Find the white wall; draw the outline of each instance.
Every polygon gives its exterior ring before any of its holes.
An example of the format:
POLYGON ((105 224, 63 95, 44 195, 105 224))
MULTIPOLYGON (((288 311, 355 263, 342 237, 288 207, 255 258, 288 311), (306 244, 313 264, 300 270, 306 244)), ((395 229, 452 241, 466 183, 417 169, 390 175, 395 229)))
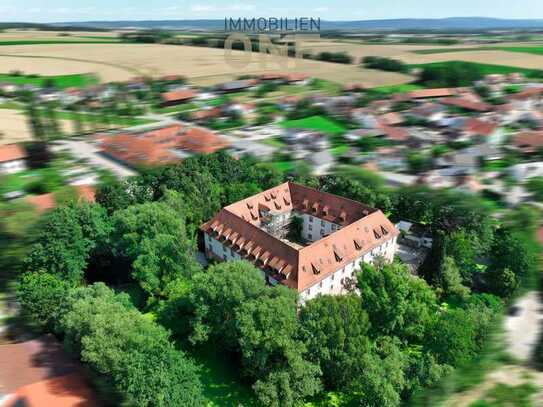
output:
POLYGON ((11 161, 8 161, 0 163, 0 174, 11 174, 16 173, 22 171, 26 169, 26 165, 24 160, 15 160, 11 161))
POLYGON ((303 214, 296 214, 297 216, 301 216, 303 219, 303 225, 302 236, 303 238, 312 242, 319 240, 324 236, 332 233, 340 229, 342 227, 336 224, 305 213, 303 214))
POLYGON ((339 269, 334 273, 328 276, 320 282, 308 288, 300 293, 301 302, 314 298, 319 295, 334 295, 347 293, 342 284, 342 279, 347 278, 354 278, 354 271, 360 268, 360 263, 371 263, 375 258, 379 256, 390 262, 394 259, 397 244, 396 243, 397 239, 395 236, 394 238, 385 242, 364 255, 347 264, 344 268, 339 269))
MULTIPOLYGON (((392 261, 396 251, 397 242, 397 237, 386 241, 380 246, 376 247, 364 255, 359 257, 334 273, 328 276, 320 282, 312 286, 300 293, 301 303, 320 294, 336 295, 346 293, 341 280, 348 278, 354 278, 353 272, 359 268, 361 262, 370 263, 377 257, 382 257, 388 261, 392 261)), ((225 246, 220 242, 205 233, 204 240, 206 251, 211 251, 216 257, 227 261, 241 259, 240 255, 236 253, 230 248, 225 246)), ((318 229, 320 233, 320 224, 314 220, 313 223, 319 225, 318 229)), ((264 271, 262 273, 264 278, 264 271)))

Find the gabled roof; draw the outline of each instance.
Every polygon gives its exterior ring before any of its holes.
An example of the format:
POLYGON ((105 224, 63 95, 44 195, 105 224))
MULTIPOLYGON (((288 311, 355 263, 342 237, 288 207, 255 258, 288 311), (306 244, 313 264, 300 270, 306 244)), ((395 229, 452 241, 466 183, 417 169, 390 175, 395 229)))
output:
POLYGON ((193 98, 196 96, 195 92, 190 89, 177 89, 179 90, 175 90, 163 93, 161 95, 163 102, 185 101, 193 98))
POLYGON ((274 273, 282 275, 282 283, 292 288, 302 291, 370 251, 398 233, 394 226, 381 211, 352 200, 293 183, 287 182, 226 207, 201 227, 202 231, 232 247, 246 258, 262 268, 267 268, 274 273), (302 248, 296 248, 275 237, 260 228, 262 218, 268 214, 289 212, 292 210, 313 215, 341 226, 339 230, 302 248))
POLYGON ((458 97, 451 97, 447 98, 439 99, 439 103, 446 105, 458 107, 467 110, 475 111, 480 112, 486 112, 491 110, 493 108, 489 104, 470 100, 466 98, 458 97))
POLYGON ((9 144, 0 146, 0 163, 5 162, 23 159, 27 157, 26 151, 23 148, 16 144, 9 144))

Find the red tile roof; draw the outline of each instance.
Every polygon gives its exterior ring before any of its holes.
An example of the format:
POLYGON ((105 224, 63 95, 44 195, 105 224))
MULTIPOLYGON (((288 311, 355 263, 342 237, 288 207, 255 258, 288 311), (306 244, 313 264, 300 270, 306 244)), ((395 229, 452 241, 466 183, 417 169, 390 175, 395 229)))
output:
POLYGON ((53 209, 56 207, 55 197, 53 193, 48 193, 40 195, 31 195, 26 197, 25 200, 29 203, 35 206, 37 211, 40 213, 53 209))
POLYGON ((103 152, 119 160, 132 165, 146 165, 150 166, 177 162, 182 159, 172 151, 180 149, 193 153, 211 153, 229 146, 227 140, 207 129, 200 127, 187 128, 179 124, 175 124, 156 129, 139 133, 127 133, 112 135, 100 136, 103 152))
POLYGON ((522 152, 527 153, 533 153, 538 151, 543 145, 543 129, 538 131, 523 131, 519 133, 513 138, 513 142, 514 146, 521 150, 522 152))
POLYGON ((453 96, 457 93, 454 89, 448 88, 436 88, 434 89, 422 89, 409 92, 405 95, 409 98, 416 99, 423 98, 427 98, 448 97, 453 96))
POLYGON ((9 144, 5 145, 0 145, 0 162, 5 162, 23 159, 27 157, 26 151, 23 148, 16 144, 9 144))
POLYGON ((464 124, 464 131, 474 135, 489 136, 495 131, 498 126, 498 124, 481 120, 476 118, 468 118, 464 124))
POLYGON ((98 401, 93 392, 80 374, 70 374, 40 381, 24 386, 17 390, 15 394, 11 395, 7 400, 5 407, 17 407, 21 406, 30 407, 43 407, 47 406, 62 407, 96 407, 101 405, 98 401))
POLYGON ((543 93, 543 87, 539 86, 535 87, 527 88, 515 94, 510 95, 508 99, 517 100, 523 100, 528 99, 539 96, 543 93))
POLYGON ((489 104, 480 102, 473 101, 465 98, 459 97, 454 98, 444 98, 439 100, 439 103, 446 105, 459 107, 460 108, 473 111, 484 112, 490 111, 492 108, 489 104))
POLYGON ((230 143, 223 137, 218 135, 207 129, 200 127, 192 127, 183 133, 178 145, 179 148, 195 153, 209 154, 228 147, 230 143))
POLYGON ((398 234, 397 230, 381 211, 351 200, 300 185, 287 182, 226 207, 210 220, 200 227, 202 231, 232 247, 259 267, 281 275, 282 283, 301 292, 341 268, 398 234), (259 227, 263 208, 273 213, 280 213, 294 210, 315 216, 343 226, 341 229, 303 248, 296 248, 269 234, 259 227))
MULTIPOLYGON (((54 193, 45 193, 47 194, 35 195, 30 195, 24 198, 27 202, 35 206, 38 213, 42 213, 55 208, 57 204, 54 193)), ((74 186, 79 202, 84 201, 93 203, 95 200, 95 190, 94 186, 90 185, 80 185, 74 186)))
POLYGON ((161 94, 162 101, 165 103, 169 103, 179 101, 187 101, 195 97, 196 93, 190 89, 179 89, 172 91, 166 92, 161 94))

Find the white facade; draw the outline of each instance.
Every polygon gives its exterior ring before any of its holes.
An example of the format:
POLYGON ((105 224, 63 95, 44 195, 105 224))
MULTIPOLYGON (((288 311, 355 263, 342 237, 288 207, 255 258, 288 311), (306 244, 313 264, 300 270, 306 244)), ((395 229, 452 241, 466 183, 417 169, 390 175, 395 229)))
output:
POLYGON ((0 174, 11 174, 16 173, 22 171, 26 169, 26 165, 25 160, 21 159, 16 159, 18 160, 15 160, 0 162, 0 174))
MULTIPOLYGON (((396 252, 397 240, 397 236, 384 242, 379 246, 375 247, 370 251, 348 263, 343 267, 328 275, 324 279, 300 292, 300 301, 302 303, 319 295, 336 295, 345 294, 347 291, 344 286, 345 279, 355 279, 355 270, 359 269, 362 262, 369 263, 373 261, 376 257, 381 257, 388 261, 392 261, 396 252)), ((304 223, 303 236, 308 236, 308 240, 312 240, 309 235, 313 236, 315 241, 323 237, 322 231, 330 233, 334 232, 334 226, 338 231, 340 226, 330 222, 324 221, 321 228, 321 219, 310 215, 304 214, 304 223), (312 217, 314 221, 309 221, 312 217), (314 225, 319 227, 310 227, 314 225)), ((204 240, 205 248, 207 253, 212 253, 215 258, 225 261, 240 260, 241 256, 229 247, 215 239, 204 233, 204 240)), ((265 276, 264 270, 262 271, 263 279, 265 276)))

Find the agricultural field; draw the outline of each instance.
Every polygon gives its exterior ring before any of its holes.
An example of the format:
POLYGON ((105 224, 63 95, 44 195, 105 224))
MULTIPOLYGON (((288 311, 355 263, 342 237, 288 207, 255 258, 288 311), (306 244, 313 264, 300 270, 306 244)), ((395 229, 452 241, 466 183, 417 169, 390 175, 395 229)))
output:
MULTIPOLYGON (((27 119, 23 111, 11 109, 0 109, 0 121, 1 125, 0 132, 0 144, 7 144, 28 141, 32 139, 30 128, 29 128, 27 119)), ((69 135, 73 130, 71 121, 67 120, 61 120, 63 131, 69 135)))
MULTIPOLYGON (((118 81, 127 80, 135 76, 160 76, 174 73, 186 76, 197 84, 210 85, 246 74, 256 74, 269 71, 291 69, 295 71, 304 72, 312 76, 342 83, 359 82, 369 87, 391 85, 409 82, 413 79, 408 75, 362 69, 355 65, 347 65, 308 60, 295 60, 291 58, 264 56, 262 60, 256 55, 252 55, 252 61, 243 68, 226 64, 224 50, 211 48, 154 44, 71 44, 19 45, 0 47, 0 64, 5 72, 16 70, 34 74, 55 75, 92 72, 97 74, 102 81, 118 81)), ((233 61, 242 62, 246 54, 235 50, 232 55, 233 61)))

